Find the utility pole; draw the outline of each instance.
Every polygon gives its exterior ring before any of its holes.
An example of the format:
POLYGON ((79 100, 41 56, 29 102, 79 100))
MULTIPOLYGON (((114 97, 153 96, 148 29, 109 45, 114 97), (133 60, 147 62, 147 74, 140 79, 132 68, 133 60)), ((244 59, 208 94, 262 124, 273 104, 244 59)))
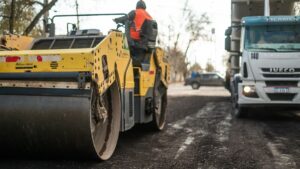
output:
POLYGON ((264 14, 266 16, 270 16, 270 0, 265 0, 264 14))
MULTIPOLYGON (((49 17, 49 11, 48 11, 46 12, 45 13, 43 17, 44 21, 44 27, 43 36, 46 37, 47 35, 46 31, 47 33, 46 29, 47 30, 48 21, 49 17)), ((48 5, 48 0, 44 0, 44 6, 48 5)))
POLYGON ((10 13, 9 24, 9 33, 12 34, 14 33, 14 29, 15 15, 15 0, 12 0, 11 3, 10 13))
POLYGON ((170 53, 171 47, 171 25, 168 25, 168 53, 170 53))
POLYGON ((75 3, 76 7, 77 21, 77 28, 78 30, 80 26, 80 22, 78 14, 80 13, 78 11, 79 7, 78 0, 76 0, 75 3))
POLYGON ((214 48, 213 52, 214 51, 213 59, 212 60, 212 64, 215 68, 216 64, 217 53, 216 40, 216 29, 214 28, 212 28, 213 42, 214 48))
POLYGON ((214 49, 212 48, 214 48, 215 40, 215 28, 212 28, 211 31, 210 41, 210 45, 212 49, 211 48, 210 56, 208 60, 208 63, 213 64, 213 60, 215 53, 214 49))

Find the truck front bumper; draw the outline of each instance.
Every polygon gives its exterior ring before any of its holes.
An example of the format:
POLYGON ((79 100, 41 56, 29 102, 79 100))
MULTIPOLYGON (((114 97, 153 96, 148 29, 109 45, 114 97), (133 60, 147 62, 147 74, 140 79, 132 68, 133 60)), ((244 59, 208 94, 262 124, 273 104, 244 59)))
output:
POLYGON ((276 107, 287 106, 291 107, 292 106, 300 106, 300 87, 278 86, 266 86, 265 82, 264 81, 258 82, 248 81, 244 81, 238 85, 238 104, 243 107, 248 107, 267 106, 276 107), (249 86, 254 89, 255 93, 251 95, 248 94, 244 92, 244 88, 245 86, 249 86))

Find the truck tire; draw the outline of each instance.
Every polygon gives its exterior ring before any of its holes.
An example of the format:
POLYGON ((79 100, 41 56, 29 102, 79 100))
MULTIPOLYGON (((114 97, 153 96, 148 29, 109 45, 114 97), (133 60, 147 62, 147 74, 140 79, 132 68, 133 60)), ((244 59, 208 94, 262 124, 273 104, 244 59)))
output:
POLYGON ((238 101, 237 96, 232 94, 232 109, 231 113, 234 118, 243 118, 247 117, 248 109, 249 108, 243 107, 242 107, 236 102, 238 101))
POLYGON ((241 107, 238 105, 234 110, 233 108, 232 115, 233 117, 238 118, 246 118, 248 113, 248 108, 242 107, 241 107))
POLYGON ((192 86, 192 89, 197 90, 200 88, 200 84, 196 82, 193 82, 191 86, 192 86))

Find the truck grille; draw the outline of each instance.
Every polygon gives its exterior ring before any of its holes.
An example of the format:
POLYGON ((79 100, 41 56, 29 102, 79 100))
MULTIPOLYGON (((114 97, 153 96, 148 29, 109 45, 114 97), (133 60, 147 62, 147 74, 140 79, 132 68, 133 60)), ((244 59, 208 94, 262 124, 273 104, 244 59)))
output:
POLYGON ((264 74, 262 75, 266 78, 300 78, 300 74, 264 74))
MULTIPOLYGON (((261 68, 262 71, 266 73, 270 73, 271 72, 271 68, 261 68)), ((300 68, 294 68, 294 72, 296 73, 300 73, 300 68)))
POLYGON ((298 81, 265 81, 267 87, 278 86, 283 86, 294 87, 298 87, 298 81))
POLYGON ((300 68, 281 69, 279 68, 275 69, 269 68, 261 68, 262 73, 263 77, 268 78, 300 78, 300 68))
POLYGON ((273 93, 269 93, 267 94, 271 101, 293 101, 293 100, 296 95, 295 93, 279 93, 281 94, 273 93))

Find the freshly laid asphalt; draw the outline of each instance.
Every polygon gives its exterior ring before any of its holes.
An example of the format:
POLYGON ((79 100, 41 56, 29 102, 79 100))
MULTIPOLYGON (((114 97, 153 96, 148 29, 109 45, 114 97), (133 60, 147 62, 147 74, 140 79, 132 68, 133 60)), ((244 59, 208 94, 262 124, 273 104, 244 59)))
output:
POLYGON ((98 169, 102 168, 125 169, 129 168, 136 169, 144 168, 163 169, 171 169, 175 168, 182 169, 213 169, 226 168, 231 169, 235 168, 272 169, 300 168, 300 110, 268 109, 253 109, 247 118, 241 119, 236 119, 231 116, 231 106, 229 94, 226 90, 221 87, 202 87, 198 90, 193 90, 189 87, 181 84, 172 84, 169 89, 167 126, 162 132, 153 132, 143 125, 139 125, 133 129, 120 135, 119 141, 115 152, 112 158, 107 161, 102 162, 78 160, 50 159, 46 159, 15 157, 5 158, 5 152, 1 152, 3 157, 0 161, 0 169, 10 168, 11 169, 38 169, 45 168, 50 169, 54 168, 65 169, 75 168, 76 169, 98 169))

